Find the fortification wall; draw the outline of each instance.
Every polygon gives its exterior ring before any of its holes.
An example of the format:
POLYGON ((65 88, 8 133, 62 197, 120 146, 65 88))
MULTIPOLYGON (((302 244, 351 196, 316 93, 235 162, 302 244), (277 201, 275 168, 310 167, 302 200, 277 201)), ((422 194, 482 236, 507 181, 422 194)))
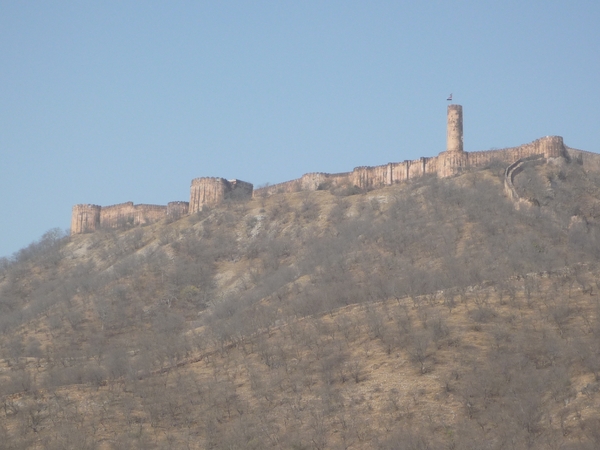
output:
POLYGON ((421 158, 418 160, 410 161, 406 161, 399 163, 389 163, 385 165, 371 167, 363 166, 354 169, 350 180, 352 184, 363 189, 373 189, 379 187, 387 186, 408 180, 409 179, 422 176, 427 173, 435 172, 436 163, 435 158, 421 158))
POLYGON ((300 178, 256 189, 254 193, 254 197, 264 197, 276 194, 318 190, 325 187, 337 187, 347 185, 354 186, 364 189, 372 189, 390 185, 411 179, 420 177, 426 174, 437 174, 437 157, 431 158, 422 158, 412 161, 405 161, 401 163, 390 163, 379 166, 361 166, 354 168, 352 172, 348 172, 332 174, 322 173, 307 173, 300 178))
POLYGON ((505 175, 505 188, 508 195, 514 198, 516 194, 512 181, 522 166, 519 162, 539 158, 549 160, 567 156, 591 168, 600 170, 600 155, 565 147, 561 136, 547 136, 521 146, 489 151, 463 152, 463 122, 461 105, 448 105, 447 150, 436 157, 425 157, 415 160, 370 167, 365 166, 357 167, 350 172, 332 174, 324 173, 307 173, 300 178, 253 190, 253 184, 236 179, 228 180, 218 177, 201 177, 191 181, 189 202, 171 202, 167 206, 153 205, 135 205, 129 202, 102 208, 96 205, 74 205, 71 224, 72 235, 95 230, 98 226, 114 228, 125 225, 136 225, 155 222, 166 217, 173 219, 202 210, 204 206, 216 205, 227 199, 269 196, 274 194, 316 190, 330 187, 355 186, 365 190, 387 186, 432 174, 442 177, 450 177, 470 168, 483 168, 497 160, 509 166, 505 175))
POLYGON ((517 200, 519 197, 514 186, 514 172, 517 167, 522 164, 521 159, 509 165, 505 170, 504 177, 504 190, 506 195, 513 200, 517 200))
POLYGON ((297 179, 265 186, 255 189, 253 193, 253 197, 269 197, 269 196, 281 193, 289 193, 296 192, 300 191, 300 179, 297 179))
POLYGON ((391 163, 391 183, 396 182, 402 182, 408 180, 409 176, 409 166, 411 162, 407 160, 407 161, 396 163, 391 163))
POLYGON ((228 186, 228 181, 222 178, 216 177, 203 177, 192 180, 190 193, 189 212, 191 214, 201 211, 204 206, 211 206, 219 203, 224 200, 226 191, 228 186))
POLYGON ((428 174, 437 173, 437 164, 438 162, 436 157, 430 158, 423 157, 418 160, 410 161, 408 171, 408 180, 421 177, 428 174))
POLYGON ((175 201, 167 203, 167 218, 170 220, 176 220, 189 214, 189 202, 181 201, 175 201))
POLYGON ((253 193, 253 184, 248 182, 243 181, 236 179, 228 180, 229 188, 225 194, 227 197, 228 193, 231 197, 240 199, 243 198, 251 198, 253 193))
POLYGON ((535 162, 539 163, 546 162, 546 157, 542 154, 537 154, 520 159, 511 164, 506 168, 504 178, 504 189, 507 196, 513 200, 518 201, 520 198, 514 186, 514 180, 515 176, 519 174, 524 168, 527 163, 535 162))
POLYGON ((468 153, 462 152, 442 152, 437 158, 437 175, 442 178, 453 176, 468 168, 469 166, 469 162, 468 153))
POLYGON ((108 206, 102 208, 100 218, 100 226, 103 228, 114 228, 126 225, 133 225, 134 219, 134 206, 133 202, 127 202, 108 206))
POLYGON ((589 152, 568 147, 566 147, 566 152, 569 159, 575 162, 583 165, 586 169, 591 170, 600 171, 600 154, 594 153, 589 152))
POLYGON ((277 194, 298 192, 301 191, 314 191, 322 188, 326 186, 338 186, 349 182, 350 173, 340 173, 332 174, 316 172, 305 174, 300 178, 259 188, 254 191, 254 197, 266 197, 277 194))
POLYGON ((388 165, 383 166, 370 167, 364 166, 354 168, 350 178, 353 185, 363 189, 370 189, 376 187, 374 186, 383 185, 388 179, 388 165))
POLYGON ((298 181, 299 190, 308 191, 313 191, 317 190, 321 188, 327 184, 339 184, 343 178, 347 177, 348 174, 338 173, 340 174, 330 174, 318 172, 304 174, 298 181))
POLYGON ((545 137, 521 146, 496 150, 471 152, 457 151, 460 133, 460 124, 456 124, 454 119, 453 126, 458 130, 453 135, 451 140, 455 149, 451 151, 442 152, 438 157, 425 157, 415 160, 376 166, 364 166, 356 167, 352 172, 338 174, 316 173, 308 173, 297 179, 257 189, 253 192, 256 197, 285 193, 316 190, 323 186, 334 187, 346 184, 353 185, 363 189, 372 189, 418 178, 428 174, 436 174, 442 178, 452 176, 470 168, 480 168, 485 167, 495 160, 510 164, 520 159, 540 154, 547 158, 553 158, 565 155, 565 148, 561 137, 555 136, 545 137))
POLYGON ((94 231, 99 228, 117 228, 125 226, 133 226, 151 224, 159 221, 168 217, 174 220, 188 214, 188 202, 176 201, 178 202, 170 202, 167 206, 161 205, 142 204, 134 205, 132 201, 104 207, 97 205, 78 204, 73 207, 71 223, 71 235, 94 231))
POLYGON ((202 177, 192 180, 190 191, 189 213, 192 214, 202 210, 203 206, 212 206, 220 203, 227 198, 251 198, 253 193, 253 184, 236 179, 232 180, 228 180, 218 177, 202 177))
POLYGON ((141 204, 137 205, 134 205, 134 225, 144 225, 156 222, 166 218, 167 216, 168 207, 165 205, 158 205, 141 204))
POLYGON ((98 227, 100 223, 101 206, 90 204, 79 204, 73 206, 72 210, 71 229, 71 234, 78 234, 95 231, 98 227))
POLYGON ((349 175, 345 181, 363 189, 370 189, 392 185, 397 183, 424 176, 424 175, 437 172, 437 157, 427 158, 424 157, 417 160, 407 161, 396 163, 389 163, 385 165, 377 166, 363 166, 355 168, 349 175))
POLYGON ((560 157, 564 157, 567 153, 561 136, 548 136, 536 140, 530 143, 515 147, 486 151, 464 152, 442 152, 438 157, 438 166, 437 173, 441 178, 451 176, 470 168, 482 168, 488 166, 494 161, 499 161, 505 164, 509 165, 521 159, 536 155, 542 155, 549 160, 560 157))
POLYGON ((104 228, 116 228, 128 225, 129 226, 143 225, 156 222, 167 217, 167 206, 143 204, 134 205, 133 202, 125 202, 125 203, 113 205, 101 208, 100 219, 100 226, 104 228))
POLYGON ((567 156, 566 146, 565 148, 562 137, 558 136, 548 136, 536 140, 530 143, 515 147, 507 148, 495 150, 472 152, 467 153, 470 167, 477 168, 485 167, 495 160, 510 164, 520 159, 540 154, 549 159, 567 156))

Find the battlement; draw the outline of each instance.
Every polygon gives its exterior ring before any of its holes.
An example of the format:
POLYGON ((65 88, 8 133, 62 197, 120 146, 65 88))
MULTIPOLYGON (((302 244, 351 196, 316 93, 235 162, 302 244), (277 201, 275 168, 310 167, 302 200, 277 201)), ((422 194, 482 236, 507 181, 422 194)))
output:
POLYGON ((136 205, 132 202, 126 202, 103 207, 98 205, 81 204, 73 206, 71 225, 71 234, 79 234, 88 232, 92 232, 100 228, 118 228, 126 226, 132 226, 143 225, 153 223, 170 216, 182 217, 183 213, 187 214, 187 202, 171 202, 168 207, 163 205, 141 204, 136 205))
POLYGON ((167 207, 162 205, 155 205, 141 204, 135 205, 132 201, 114 205, 101 208, 100 219, 100 226, 104 228, 116 228, 126 226, 134 226, 152 223, 162 219, 166 217, 167 207))
POLYGON ((71 234, 78 234, 95 231, 99 226, 100 222, 101 206, 90 204, 79 204, 73 206, 72 210, 71 229, 71 234))
POLYGON ((181 201, 175 201, 167 203, 167 218, 170 220, 177 220, 182 217, 188 215, 189 211, 189 202, 181 201))
POLYGON ((228 198, 252 198, 253 184, 236 179, 230 180, 217 177, 200 177, 192 180, 190 192, 189 215, 202 210, 206 206, 213 206, 220 203, 228 198))
POLYGON ((240 199, 251 198, 253 194, 253 184, 248 182, 243 181, 236 179, 228 180, 230 186, 230 190, 225 193, 225 198, 240 199))
POLYGON ((253 197, 265 197, 276 194, 350 186, 355 186, 361 189, 372 189, 391 185, 419 178, 429 174, 434 174, 441 178, 453 176, 466 170, 485 167, 494 161, 499 161, 509 166, 520 160, 538 156, 547 161, 557 158, 577 158, 581 163, 600 168, 600 155, 565 147, 562 136, 545 136, 525 145, 497 150, 465 152, 463 146, 463 118, 461 105, 448 105, 447 148, 437 156, 388 163, 380 166, 358 166, 351 171, 331 174, 322 172, 307 173, 296 179, 255 189, 251 183, 235 179, 228 180, 220 177, 199 177, 191 181, 189 202, 171 202, 166 206, 125 203, 103 207, 97 205, 79 204, 72 207, 71 234, 91 232, 101 227, 115 228, 128 225, 132 226, 152 223, 166 218, 173 220, 201 211, 204 207, 217 205, 228 199, 249 199, 253 197))

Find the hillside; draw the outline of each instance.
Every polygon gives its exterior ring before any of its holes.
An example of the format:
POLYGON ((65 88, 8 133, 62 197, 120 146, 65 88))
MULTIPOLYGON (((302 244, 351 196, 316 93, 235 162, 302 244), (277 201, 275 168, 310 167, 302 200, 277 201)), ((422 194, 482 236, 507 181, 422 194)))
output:
POLYGON ((504 194, 503 163, 445 179, 429 176, 377 190, 337 189, 282 194, 244 200, 233 199, 180 220, 65 237, 56 229, 0 264, 0 441, 5 448, 108 449, 199 448, 222 449, 469 449, 590 449, 600 447, 600 323, 599 318, 600 174, 573 160, 559 164, 528 164, 513 182, 522 202, 516 203, 504 194))

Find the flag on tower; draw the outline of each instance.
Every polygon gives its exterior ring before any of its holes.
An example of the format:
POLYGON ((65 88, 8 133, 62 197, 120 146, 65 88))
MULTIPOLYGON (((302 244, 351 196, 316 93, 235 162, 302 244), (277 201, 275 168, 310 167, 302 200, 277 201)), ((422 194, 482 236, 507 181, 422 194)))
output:
POLYGON ((447 99, 447 101, 452 101, 452 92, 447 99))

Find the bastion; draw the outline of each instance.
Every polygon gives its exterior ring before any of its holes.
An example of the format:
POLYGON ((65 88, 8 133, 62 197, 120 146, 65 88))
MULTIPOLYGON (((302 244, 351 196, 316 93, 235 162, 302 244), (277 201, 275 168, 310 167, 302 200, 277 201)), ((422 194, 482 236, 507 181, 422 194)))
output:
POLYGON ((256 189, 250 183, 236 179, 229 180, 218 177, 203 177, 192 179, 189 202, 181 201, 171 202, 166 205, 135 205, 131 202, 105 207, 88 204, 78 204, 73 207, 71 223, 71 235, 92 232, 102 227, 111 228, 149 224, 165 219, 175 220, 221 203, 229 199, 247 199, 301 191, 312 191, 333 187, 354 187, 364 190, 368 190, 404 182, 428 175, 435 175, 441 178, 454 176, 466 170, 486 167, 493 161, 501 162, 508 167, 523 159, 541 159, 548 162, 558 158, 575 158, 583 164, 600 169, 600 155, 566 147, 561 136, 546 136, 524 145, 497 150, 464 152, 463 125, 463 105, 450 104, 447 109, 447 139, 446 150, 433 157, 423 157, 413 161, 393 162, 373 167, 367 166, 355 167, 353 171, 333 174, 323 173, 308 173, 297 179, 256 189))
POLYGON ((232 180, 227 180, 223 178, 213 177, 202 177, 192 180, 190 192, 189 213, 192 214, 202 210, 206 206, 213 206, 218 204, 228 198, 251 198, 253 191, 253 184, 236 179, 232 180))

